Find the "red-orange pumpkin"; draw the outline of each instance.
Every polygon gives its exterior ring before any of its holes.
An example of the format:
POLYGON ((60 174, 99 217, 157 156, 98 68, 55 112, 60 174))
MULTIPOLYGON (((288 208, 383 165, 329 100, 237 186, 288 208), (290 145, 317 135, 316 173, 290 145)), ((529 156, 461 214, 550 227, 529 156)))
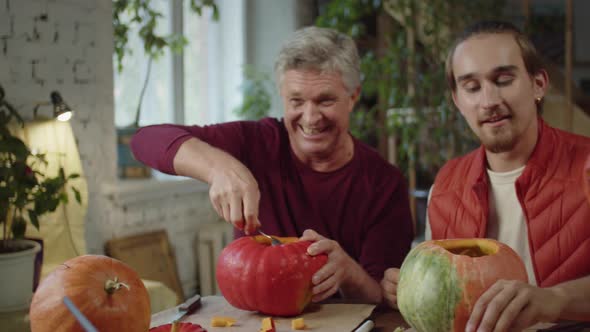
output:
POLYGON ((149 296, 143 283, 136 272, 128 266, 120 261, 109 257, 98 255, 84 255, 66 261, 44 279, 39 286, 33 297, 29 313, 32 332, 83 331, 81 326, 63 303, 64 296, 68 296, 71 300, 99 331, 111 331, 144 332, 148 331, 151 317, 149 296))
POLYGON ((590 155, 588 155, 584 167, 583 180, 585 192, 588 199, 589 204, 590 202, 590 155))
POLYGON ((466 323, 478 298, 499 279, 528 281, 524 264, 520 258, 509 246, 491 239, 454 239, 452 240, 439 240, 423 242, 410 251, 403 263, 400 272, 400 279, 397 290, 397 304, 406 322, 419 332, 436 331, 465 331, 466 323))
POLYGON ((307 241, 297 241, 297 238, 278 238, 284 243, 273 247, 267 238, 260 236, 251 236, 238 239, 229 244, 221 253, 217 264, 216 277, 221 292, 228 302, 235 307, 244 310, 255 311, 274 316, 292 316, 301 313, 311 299, 312 277, 327 261, 327 255, 311 256, 307 254, 307 249, 311 242, 307 241))
POLYGON ((174 331, 173 324, 166 324, 155 327, 150 329, 149 332, 208 332, 200 326, 201 325, 185 322, 181 322, 176 324, 176 328, 174 331))

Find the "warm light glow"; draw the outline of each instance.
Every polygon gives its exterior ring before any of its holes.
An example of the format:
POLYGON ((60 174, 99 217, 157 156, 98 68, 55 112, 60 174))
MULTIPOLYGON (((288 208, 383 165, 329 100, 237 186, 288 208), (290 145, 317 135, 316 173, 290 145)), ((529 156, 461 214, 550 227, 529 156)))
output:
POLYGON ((70 120, 73 114, 72 115, 72 111, 67 111, 63 113, 62 113, 57 116, 57 120, 59 121, 66 122, 70 120))

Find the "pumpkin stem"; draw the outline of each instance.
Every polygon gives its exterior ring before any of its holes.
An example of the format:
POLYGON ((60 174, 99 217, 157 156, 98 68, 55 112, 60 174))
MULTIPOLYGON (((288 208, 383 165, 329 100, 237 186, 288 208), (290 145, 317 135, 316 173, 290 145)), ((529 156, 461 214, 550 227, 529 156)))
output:
POLYGON ((116 291, 123 287, 127 288, 129 291, 130 287, 128 285, 122 282, 118 282, 118 277, 115 277, 114 280, 108 279, 105 283, 104 289, 108 294, 112 294, 116 291))

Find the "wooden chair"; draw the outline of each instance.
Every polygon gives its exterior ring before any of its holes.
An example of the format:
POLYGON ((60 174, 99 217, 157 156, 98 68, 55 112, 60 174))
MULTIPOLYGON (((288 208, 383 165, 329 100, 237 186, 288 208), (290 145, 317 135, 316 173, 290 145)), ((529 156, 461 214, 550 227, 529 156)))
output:
POLYGON ((177 297, 177 303, 184 302, 184 296, 179 277, 177 267, 175 256, 170 246, 167 234, 165 230, 159 230, 153 232, 112 239, 107 242, 105 246, 106 253, 111 257, 118 259, 127 264, 137 272, 142 279, 154 280, 162 283, 176 293, 177 297))

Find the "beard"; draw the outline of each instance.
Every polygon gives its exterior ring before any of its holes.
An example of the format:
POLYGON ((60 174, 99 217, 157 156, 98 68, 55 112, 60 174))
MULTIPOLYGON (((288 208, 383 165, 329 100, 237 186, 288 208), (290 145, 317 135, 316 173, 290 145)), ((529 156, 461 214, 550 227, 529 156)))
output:
POLYGON ((479 137, 482 144, 487 150, 493 153, 499 153, 511 151, 517 144, 519 136, 516 130, 518 120, 514 116, 510 110, 500 111, 502 110, 496 110, 487 112, 477 121, 482 125, 479 137), (482 122, 495 117, 505 117, 509 115, 509 123, 500 127, 487 128, 482 122))
POLYGON ((513 131, 509 128, 492 128, 489 133, 481 133, 480 138, 481 142, 485 149, 493 153, 498 153, 510 151, 514 148, 518 140, 518 138, 513 131))

